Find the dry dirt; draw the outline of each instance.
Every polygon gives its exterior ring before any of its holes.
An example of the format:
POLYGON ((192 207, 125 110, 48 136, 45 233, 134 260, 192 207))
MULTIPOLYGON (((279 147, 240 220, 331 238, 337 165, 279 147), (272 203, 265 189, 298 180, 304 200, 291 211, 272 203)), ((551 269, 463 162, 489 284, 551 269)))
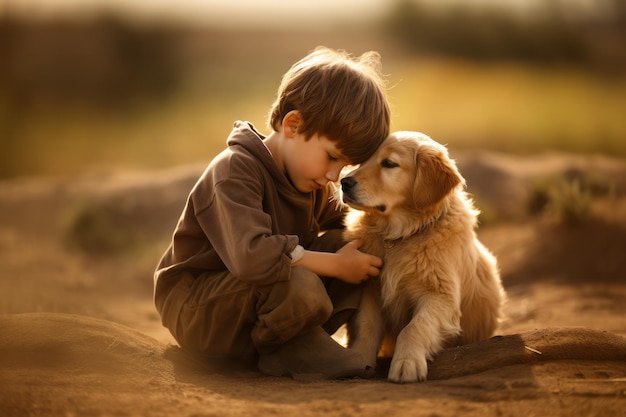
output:
POLYGON ((152 271, 166 245, 190 187, 204 167, 188 166, 156 172, 95 171, 73 178, 34 178, 0 182, 0 416, 190 416, 273 415, 376 416, 622 416, 626 403, 626 161, 592 156, 549 155, 525 158, 482 152, 453 154, 484 214, 478 237, 497 255, 509 298, 499 336, 477 344, 444 351, 431 365, 427 383, 398 385, 380 379, 331 381, 267 377, 253 371, 216 364, 198 363, 184 355, 161 325, 152 304, 152 271), (554 213, 528 217, 527 203, 544 180, 579 184, 592 198, 590 216, 573 225, 559 220, 554 213))

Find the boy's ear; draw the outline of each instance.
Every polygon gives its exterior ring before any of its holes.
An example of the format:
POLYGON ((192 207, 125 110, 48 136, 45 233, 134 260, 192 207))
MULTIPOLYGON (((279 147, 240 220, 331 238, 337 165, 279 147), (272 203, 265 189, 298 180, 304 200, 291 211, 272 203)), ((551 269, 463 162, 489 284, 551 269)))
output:
POLYGON ((293 110, 288 112, 283 119, 282 128, 283 128, 283 132, 286 137, 291 138, 298 132, 298 129, 302 121, 301 113, 297 110, 293 110))

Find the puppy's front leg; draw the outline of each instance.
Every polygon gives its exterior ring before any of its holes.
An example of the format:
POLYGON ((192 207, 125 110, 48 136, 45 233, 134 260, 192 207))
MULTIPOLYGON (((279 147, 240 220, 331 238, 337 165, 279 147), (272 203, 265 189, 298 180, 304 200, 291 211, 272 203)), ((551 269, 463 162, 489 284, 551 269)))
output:
POLYGON ((429 294, 422 297, 413 317, 409 323, 400 333, 397 338, 395 351, 389 370, 388 379, 394 382, 401 383, 424 381, 428 373, 427 361, 440 351, 445 340, 460 333, 460 309, 450 298, 440 294, 429 294))
POLYGON ((364 284, 364 288, 360 306, 348 325, 348 347, 360 353, 369 365, 375 368, 377 361, 377 355, 381 344, 384 331, 384 321, 382 313, 382 308, 379 283, 376 279, 371 279, 364 284))

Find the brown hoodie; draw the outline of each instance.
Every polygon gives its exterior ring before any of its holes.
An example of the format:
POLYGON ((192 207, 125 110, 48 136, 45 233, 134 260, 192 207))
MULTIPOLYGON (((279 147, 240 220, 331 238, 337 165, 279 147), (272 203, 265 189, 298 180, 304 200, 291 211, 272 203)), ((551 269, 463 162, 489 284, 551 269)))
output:
POLYGON ((228 147, 211 162, 193 188, 174 232, 172 242, 162 258, 155 273, 155 295, 162 294, 176 284, 183 271, 197 277, 200 273, 230 271, 234 277, 254 285, 263 285, 290 279, 291 261, 290 254, 298 244, 307 248, 321 231, 342 227, 343 213, 336 202, 329 200, 336 187, 331 183, 319 191, 308 193, 298 191, 279 168, 263 142, 263 138, 250 123, 237 121, 227 141, 228 147))

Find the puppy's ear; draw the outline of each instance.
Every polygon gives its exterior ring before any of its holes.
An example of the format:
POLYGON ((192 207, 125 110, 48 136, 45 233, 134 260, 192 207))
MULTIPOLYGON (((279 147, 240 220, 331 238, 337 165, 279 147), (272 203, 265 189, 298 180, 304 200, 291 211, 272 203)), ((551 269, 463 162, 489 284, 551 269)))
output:
POLYGON ((423 208, 429 207, 438 203, 456 187, 464 181, 455 164, 448 156, 446 151, 428 146, 421 146, 416 153, 416 159, 417 173, 414 185, 414 200, 416 207, 423 208))

